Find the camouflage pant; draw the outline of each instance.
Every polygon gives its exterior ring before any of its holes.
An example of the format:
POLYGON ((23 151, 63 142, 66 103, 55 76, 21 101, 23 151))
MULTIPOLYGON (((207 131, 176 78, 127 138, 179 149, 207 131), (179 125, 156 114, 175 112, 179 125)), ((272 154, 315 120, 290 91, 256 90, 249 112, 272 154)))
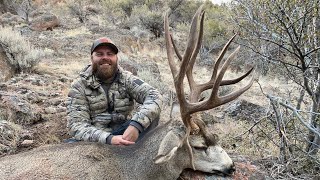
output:
MULTIPOLYGON (((149 124, 148 128, 144 130, 144 131, 139 134, 139 137, 137 141, 138 141, 146 134, 151 130, 158 126, 159 120, 159 118, 155 119, 154 119, 150 125, 149 124)), ((128 122, 123 123, 119 128, 112 131, 111 134, 114 135, 122 135, 125 131, 129 125, 130 123, 130 121, 126 121, 128 122)))
MULTIPOLYGON (((148 127, 148 128, 144 130, 144 131, 139 134, 139 137, 137 141, 138 141, 142 138, 143 138, 145 134, 146 134, 151 130, 157 127, 159 122, 159 118, 157 118, 152 121, 152 122, 148 127)), ((128 127, 131 121, 126 121, 128 122, 123 123, 120 127, 116 129, 111 132, 112 135, 122 135, 128 127)), ((73 138, 69 138, 71 139, 66 139, 62 142, 67 143, 72 143, 80 141, 73 138)))

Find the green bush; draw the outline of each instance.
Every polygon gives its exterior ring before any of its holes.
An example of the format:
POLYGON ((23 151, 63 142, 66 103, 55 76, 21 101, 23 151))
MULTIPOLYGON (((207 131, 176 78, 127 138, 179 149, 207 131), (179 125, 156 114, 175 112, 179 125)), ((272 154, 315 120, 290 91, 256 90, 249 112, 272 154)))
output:
POLYGON ((124 14, 128 17, 132 16, 131 15, 131 13, 134 7, 134 6, 138 3, 133 0, 116 0, 118 1, 110 0, 103 0, 101 1, 103 6, 109 10, 107 11, 111 11, 112 14, 124 14))
POLYGON ((11 28, 0 28, 0 44, 4 50, 8 58, 10 65, 15 69, 16 73, 19 72, 27 72, 32 70, 32 69, 41 59, 42 58, 46 56, 51 55, 52 52, 46 50, 42 50, 34 48, 28 41, 17 32, 12 30, 11 28))
POLYGON ((160 10, 150 10, 148 6, 145 4, 146 5, 135 7, 133 10, 131 19, 138 19, 139 21, 139 25, 144 28, 150 31, 157 38, 163 35, 163 19, 162 14, 164 13, 160 10))
POLYGON ((168 5, 171 10, 170 18, 173 26, 177 25, 175 24, 178 23, 190 23, 194 14, 198 8, 202 3, 201 1, 188 1, 174 0, 168 2, 168 5))

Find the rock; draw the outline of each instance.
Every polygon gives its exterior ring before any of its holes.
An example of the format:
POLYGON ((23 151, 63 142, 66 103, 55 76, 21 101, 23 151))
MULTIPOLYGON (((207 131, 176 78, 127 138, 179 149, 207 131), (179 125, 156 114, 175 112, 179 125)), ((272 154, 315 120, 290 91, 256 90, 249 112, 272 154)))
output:
POLYGON ((68 108, 59 106, 56 108, 57 112, 57 113, 66 112, 68 110, 66 109, 68 108))
POLYGON ((61 77, 58 79, 59 81, 64 83, 69 81, 69 78, 65 77, 61 77))
POLYGON ((38 103, 42 102, 42 98, 40 98, 40 97, 37 93, 33 92, 30 92, 26 93, 26 96, 27 100, 31 103, 38 103))
POLYGON ((138 73, 137 67, 136 67, 130 63, 126 62, 122 62, 121 65, 122 68, 123 66, 123 69, 130 72, 134 75, 136 76, 138 74, 137 71, 138 73))
POLYGON ((55 98, 53 99, 48 99, 48 101, 47 101, 49 105, 51 105, 55 106, 59 105, 63 103, 63 99, 59 98, 55 98))
POLYGON ((24 140, 20 145, 23 147, 29 147, 33 145, 34 144, 34 140, 24 140))
POLYGON ((7 88, 7 84, 5 83, 0 83, 0 89, 6 89, 7 88))
POLYGON ((214 118, 215 117, 207 112, 203 111, 204 112, 200 112, 201 119, 207 124, 213 124, 217 123, 217 120, 214 118))
POLYGON ((48 108, 44 108, 46 109, 44 110, 46 114, 53 114, 57 113, 57 109, 53 107, 46 107, 48 108))
POLYGON ((237 119, 241 119, 245 120, 252 121, 252 119, 258 119, 265 114, 267 110, 263 107, 256 104, 254 104, 245 100, 238 100, 231 104, 225 111, 229 116, 233 117, 237 117, 237 119))
POLYGON ((41 120, 41 112, 37 106, 33 106, 25 100, 18 96, 14 95, 7 94, 7 95, 1 97, 0 102, 0 116, 7 117, 7 121, 8 120, 17 124, 24 125, 28 125, 33 124, 41 120))
POLYGON ((62 94, 56 92, 50 93, 49 97, 50 96, 51 97, 58 97, 62 94))
POLYGON ((60 24, 58 19, 57 16, 54 15, 50 13, 45 13, 47 14, 42 14, 36 17, 30 22, 29 27, 33 30, 38 31, 42 31, 51 30, 55 27, 59 26, 59 24, 60 24))
POLYGON ((33 139, 34 137, 33 133, 31 131, 24 129, 23 129, 21 133, 21 139, 33 139))

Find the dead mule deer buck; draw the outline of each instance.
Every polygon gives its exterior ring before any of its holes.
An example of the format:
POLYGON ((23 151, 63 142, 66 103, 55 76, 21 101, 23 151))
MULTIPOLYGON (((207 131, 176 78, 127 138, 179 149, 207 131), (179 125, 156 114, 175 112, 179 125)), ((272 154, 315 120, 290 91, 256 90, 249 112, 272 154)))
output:
POLYGON ((165 179, 172 180, 177 179, 183 170, 187 168, 192 168, 200 171, 212 173, 218 171, 227 174, 234 172, 233 162, 224 150, 216 144, 216 137, 213 133, 209 132, 204 123, 200 119, 192 118, 194 113, 213 108, 228 102, 234 99, 244 92, 251 86, 253 81, 251 80, 248 85, 233 93, 220 98, 217 94, 219 86, 236 83, 248 75, 251 71, 237 79, 227 81, 222 78, 235 52, 229 57, 218 72, 218 67, 221 60, 227 49, 234 37, 230 40, 222 51, 216 63, 211 80, 207 83, 198 85, 194 82, 192 75, 192 69, 196 56, 198 53, 202 37, 203 13, 204 13, 201 6, 193 18, 189 40, 186 50, 182 57, 176 50, 177 55, 181 60, 180 68, 177 69, 173 60, 173 53, 174 45, 169 33, 168 15, 165 16, 165 31, 169 63, 174 79, 180 106, 181 117, 186 128, 176 125, 167 128, 171 121, 164 124, 151 131, 143 138, 135 144, 130 146, 114 146, 85 142, 44 146, 30 151, 0 158, 0 178, 10 179, 118 179, 130 180, 132 179, 142 180, 157 179, 165 179), (183 80, 186 74, 189 81, 191 92, 189 100, 185 98, 183 86, 183 80), (212 89, 211 95, 208 99, 198 102, 199 94, 206 89, 212 89), (195 31, 200 23, 200 32, 195 31), (198 132, 197 134, 190 134, 190 132, 198 132))

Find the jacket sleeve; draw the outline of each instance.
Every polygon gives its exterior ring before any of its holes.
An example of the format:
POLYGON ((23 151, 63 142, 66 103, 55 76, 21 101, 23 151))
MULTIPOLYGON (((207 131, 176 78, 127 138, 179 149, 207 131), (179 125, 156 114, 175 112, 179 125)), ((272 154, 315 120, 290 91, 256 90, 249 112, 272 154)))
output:
POLYGON ((107 137, 112 133, 94 127, 91 123, 89 106, 87 98, 86 98, 83 86, 81 84, 81 80, 78 80, 72 84, 67 98, 67 126, 69 130, 70 135, 74 137, 77 140, 89 141, 94 142, 99 142, 105 144, 107 137))
POLYGON ((141 105, 138 111, 133 115, 132 120, 137 122, 142 125, 142 126, 145 130, 151 123, 154 119, 159 118, 161 111, 162 101, 162 97, 159 91, 154 88, 147 83, 143 81, 137 77, 131 74, 129 74, 127 80, 127 87, 129 92, 128 92, 135 101, 141 104, 141 105))

